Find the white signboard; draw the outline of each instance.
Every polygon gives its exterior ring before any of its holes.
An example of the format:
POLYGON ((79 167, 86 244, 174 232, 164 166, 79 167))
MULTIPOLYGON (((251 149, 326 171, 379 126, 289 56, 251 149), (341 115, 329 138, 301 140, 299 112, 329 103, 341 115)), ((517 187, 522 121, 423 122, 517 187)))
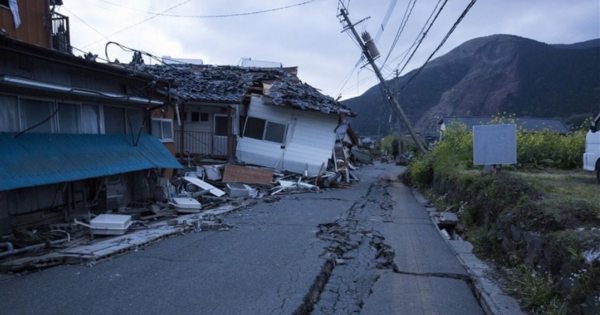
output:
POLYGON ((506 124, 504 125, 489 125, 473 126, 473 153, 474 165, 503 165, 516 164, 517 160, 516 131, 516 124, 506 124))

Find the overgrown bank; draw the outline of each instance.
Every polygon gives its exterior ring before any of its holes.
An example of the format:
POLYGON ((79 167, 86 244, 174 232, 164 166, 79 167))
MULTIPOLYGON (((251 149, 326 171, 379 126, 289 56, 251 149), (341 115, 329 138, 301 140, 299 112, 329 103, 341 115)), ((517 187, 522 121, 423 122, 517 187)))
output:
MULTIPOLYGON (((497 174, 487 174, 472 166, 472 137, 465 129, 457 128, 447 134, 442 142, 432 152, 411 162, 404 177, 405 181, 424 190, 439 207, 452 209, 460 217, 459 232, 473 243, 477 254, 491 259, 508 270, 511 280, 508 287, 521 302, 523 307, 535 314, 600 314, 600 190, 590 175, 579 171, 539 170, 543 163, 566 169, 578 167, 574 156, 578 155, 579 135, 570 135, 552 139, 555 135, 519 135, 530 138, 526 148, 518 148, 519 153, 526 152, 533 159, 518 168, 503 170, 497 174), (557 150, 552 146, 570 146, 571 150, 557 150)), ((519 161, 526 160, 520 156, 519 161)))

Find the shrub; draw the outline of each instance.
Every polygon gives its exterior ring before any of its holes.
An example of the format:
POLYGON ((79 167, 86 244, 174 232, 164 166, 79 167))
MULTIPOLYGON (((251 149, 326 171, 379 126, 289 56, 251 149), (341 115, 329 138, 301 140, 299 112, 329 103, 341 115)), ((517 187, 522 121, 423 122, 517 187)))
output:
POLYGON ((421 156, 413 158, 407 168, 407 172, 409 173, 412 184, 423 187, 431 184, 433 180, 434 171, 433 162, 433 156, 429 154, 421 156))

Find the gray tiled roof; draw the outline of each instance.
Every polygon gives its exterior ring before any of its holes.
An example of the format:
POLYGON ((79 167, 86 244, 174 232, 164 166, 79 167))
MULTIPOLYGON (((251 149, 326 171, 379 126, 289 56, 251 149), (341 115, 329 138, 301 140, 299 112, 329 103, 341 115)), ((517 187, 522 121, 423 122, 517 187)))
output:
POLYGON ((262 83, 272 84, 265 94, 265 103, 273 105, 291 106, 305 110, 313 110, 325 113, 345 113, 355 115, 349 109, 329 96, 323 95, 315 88, 301 81, 295 76, 280 68, 246 68, 233 66, 194 65, 188 64, 179 65, 165 65, 145 66, 143 71, 157 77, 169 80, 176 84, 170 91, 175 95, 184 99, 194 101, 222 101, 236 103, 240 103, 251 86, 262 86, 262 83))

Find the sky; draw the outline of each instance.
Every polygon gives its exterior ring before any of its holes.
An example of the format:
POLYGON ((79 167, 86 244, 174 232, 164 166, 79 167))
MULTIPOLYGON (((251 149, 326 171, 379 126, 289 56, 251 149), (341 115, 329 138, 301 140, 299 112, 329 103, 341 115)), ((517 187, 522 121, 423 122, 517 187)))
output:
MULTIPOLYGON (((371 68, 363 62, 357 65, 362 53, 350 31, 344 32, 338 16, 341 3, 337 0, 89 0, 63 0, 63 6, 56 7, 56 11, 70 18, 71 40, 76 56, 92 51, 100 60, 131 62, 132 52, 107 42, 115 42, 125 47, 146 52, 157 57, 168 56, 174 58, 201 59, 205 64, 222 65, 239 65, 241 58, 282 63, 284 67, 297 66, 299 78, 325 94, 342 100, 360 95, 378 82, 371 68)), ((600 37, 600 0, 477 0, 434 57, 439 57, 470 39, 497 34, 511 34, 551 44, 570 44, 600 37)), ((445 0, 343 0, 351 19, 359 33, 366 31, 379 40, 375 43, 381 54, 377 61, 386 80, 392 78, 396 69, 404 68, 400 76, 421 66, 448 33, 472 0, 449 0, 446 4, 409 63, 407 51, 417 40, 437 4, 442 5, 445 0)), ((155 60, 145 57, 146 64, 157 64, 155 60)))

